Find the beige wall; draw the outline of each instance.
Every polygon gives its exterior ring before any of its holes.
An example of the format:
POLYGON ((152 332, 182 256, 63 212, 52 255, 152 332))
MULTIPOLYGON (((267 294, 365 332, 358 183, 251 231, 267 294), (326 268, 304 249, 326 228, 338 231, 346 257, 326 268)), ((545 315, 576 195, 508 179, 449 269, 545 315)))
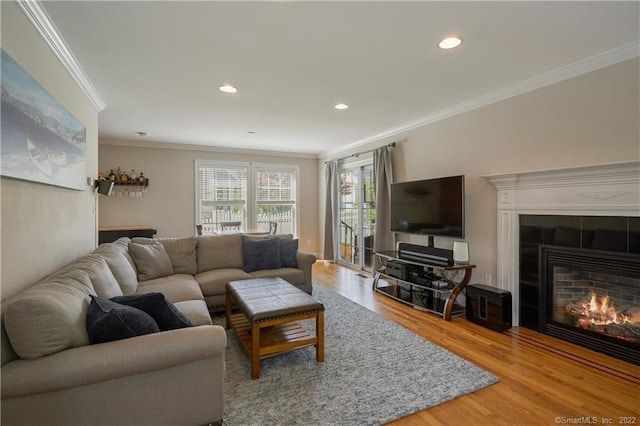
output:
MULTIPOLYGON (((95 194, 88 188, 80 191, 6 178, 0 178, 1 206, 1 288, 3 300, 47 274, 93 249, 96 243, 95 194)), ((97 132, 98 114, 76 83, 14 2, 1 1, 2 48, 54 97, 80 121, 86 126, 87 148, 87 165, 86 176, 95 176, 97 172, 97 132)))
POLYGON ((99 196, 99 226, 153 225, 158 231, 157 237, 175 237, 195 234, 195 159, 236 162, 268 163, 299 166, 300 170, 299 186, 300 190, 299 217, 301 221, 298 232, 301 250, 313 252, 318 250, 317 232, 318 220, 318 167, 316 158, 289 156, 282 154, 219 150, 188 146, 161 144, 162 148, 132 147, 136 142, 101 140, 99 146, 99 168, 107 175, 112 168, 120 167, 127 172, 133 169, 138 173, 143 172, 150 180, 148 191, 141 199, 135 199, 99 196))
MULTIPOLYGON (((496 233, 497 213, 495 188, 480 176, 502 173, 608 163, 640 159, 639 60, 635 58, 621 63, 428 125, 360 148, 364 150, 399 140, 393 153, 394 163, 394 177, 397 182, 461 174, 466 176, 466 239, 469 243, 471 261, 478 266, 473 275, 472 282, 484 282, 485 274, 491 274, 496 283, 496 233)), ((426 245, 426 237, 398 234, 399 240, 426 245)), ((435 238, 436 247, 452 248, 453 239, 435 238)), ((324 209, 324 184, 322 167, 319 171, 321 186, 321 209, 324 209)))
MULTIPOLYGON (((483 281, 485 272, 496 276, 496 202, 494 188, 480 177, 488 174, 640 159, 638 60, 630 60, 361 147, 357 151, 365 150, 391 142, 399 142, 394 154, 395 181, 411 180, 462 173, 466 175, 467 233, 472 261, 478 265, 473 281, 483 281)), ((151 224, 158 228, 160 236, 193 235, 195 210, 194 189, 194 159, 266 162, 298 165, 300 169, 301 203, 299 235, 302 249, 321 253, 324 211, 324 188, 323 165, 326 158, 315 159, 284 154, 220 151, 188 147, 176 149, 135 147, 137 140, 118 145, 111 141, 97 141, 97 112, 13 1, 3 1, 2 6, 2 47, 24 68, 87 127, 87 176, 96 176, 99 168, 104 172, 116 166, 144 172, 151 180, 150 189, 143 199, 122 199, 99 197, 99 222, 102 226, 151 224)), ((11 179, 1 178, 1 271, 3 299, 94 247, 96 226, 95 197, 91 190, 77 191, 11 179)), ((424 238, 402 235, 402 240, 423 244, 424 238)), ((453 240, 438 238, 435 245, 450 248, 453 240)))

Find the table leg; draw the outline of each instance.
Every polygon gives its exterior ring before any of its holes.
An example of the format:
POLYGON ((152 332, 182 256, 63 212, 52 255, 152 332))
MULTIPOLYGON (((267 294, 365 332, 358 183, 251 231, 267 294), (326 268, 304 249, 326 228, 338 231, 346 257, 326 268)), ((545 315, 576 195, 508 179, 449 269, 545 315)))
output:
POLYGON ((316 335, 317 339, 316 350, 316 358, 318 362, 324 362, 324 311, 318 311, 316 318, 316 335))
POLYGON ((252 323, 251 337, 252 341, 251 348, 251 360, 252 364, 251 369, 251 376, 254 380, 260 378, 260 328, 258 323, 252 323))
POLYGON ((232 306, 232 298, 230 293, 227 289, 225 297, 225 316, 226 324, 225 322, 226 329, 230 329, 231 328, 231 324, 232 306))

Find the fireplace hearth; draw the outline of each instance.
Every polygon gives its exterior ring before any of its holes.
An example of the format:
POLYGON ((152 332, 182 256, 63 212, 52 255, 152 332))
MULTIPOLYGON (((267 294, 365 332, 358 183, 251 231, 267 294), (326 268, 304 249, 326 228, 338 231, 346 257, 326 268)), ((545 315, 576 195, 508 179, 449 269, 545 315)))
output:
POLYGON ((541 295, 539 309, 541 332, 551 335, 635 364, 640 365, 640 256, 545 245, 540 247, 541 279, 541 295))

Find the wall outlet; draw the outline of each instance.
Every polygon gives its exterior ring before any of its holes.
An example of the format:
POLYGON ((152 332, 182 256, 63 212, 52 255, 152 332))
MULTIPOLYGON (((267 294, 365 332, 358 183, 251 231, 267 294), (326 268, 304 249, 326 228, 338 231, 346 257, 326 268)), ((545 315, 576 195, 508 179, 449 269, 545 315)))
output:
POLYGON ((492 285, 492 275, 488 273, 485 273, 485 280, 484 280, 486 285, 492 285))

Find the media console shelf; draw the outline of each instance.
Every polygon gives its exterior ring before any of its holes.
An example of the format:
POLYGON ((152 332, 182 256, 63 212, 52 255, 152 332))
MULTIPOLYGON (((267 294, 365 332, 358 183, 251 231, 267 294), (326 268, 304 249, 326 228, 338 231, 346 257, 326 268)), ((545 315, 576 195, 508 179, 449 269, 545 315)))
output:
POLYGON ((384 251, 375 253, 382 266, 375 274, 373 284, 373 290, 413 306, 417 309, 423 310, 437 314, 447 321, 465 314, 465 307, 456 303, 456 299, 471 280, 472 270, 477 266, 470 264, 459 264, 449 265, 447 261, 439 259, 439 256, 417 256, 410 245, 404 245, 400 243, 398 251, 384 251), (386 282, 382 286, 380 280, 386 282))

